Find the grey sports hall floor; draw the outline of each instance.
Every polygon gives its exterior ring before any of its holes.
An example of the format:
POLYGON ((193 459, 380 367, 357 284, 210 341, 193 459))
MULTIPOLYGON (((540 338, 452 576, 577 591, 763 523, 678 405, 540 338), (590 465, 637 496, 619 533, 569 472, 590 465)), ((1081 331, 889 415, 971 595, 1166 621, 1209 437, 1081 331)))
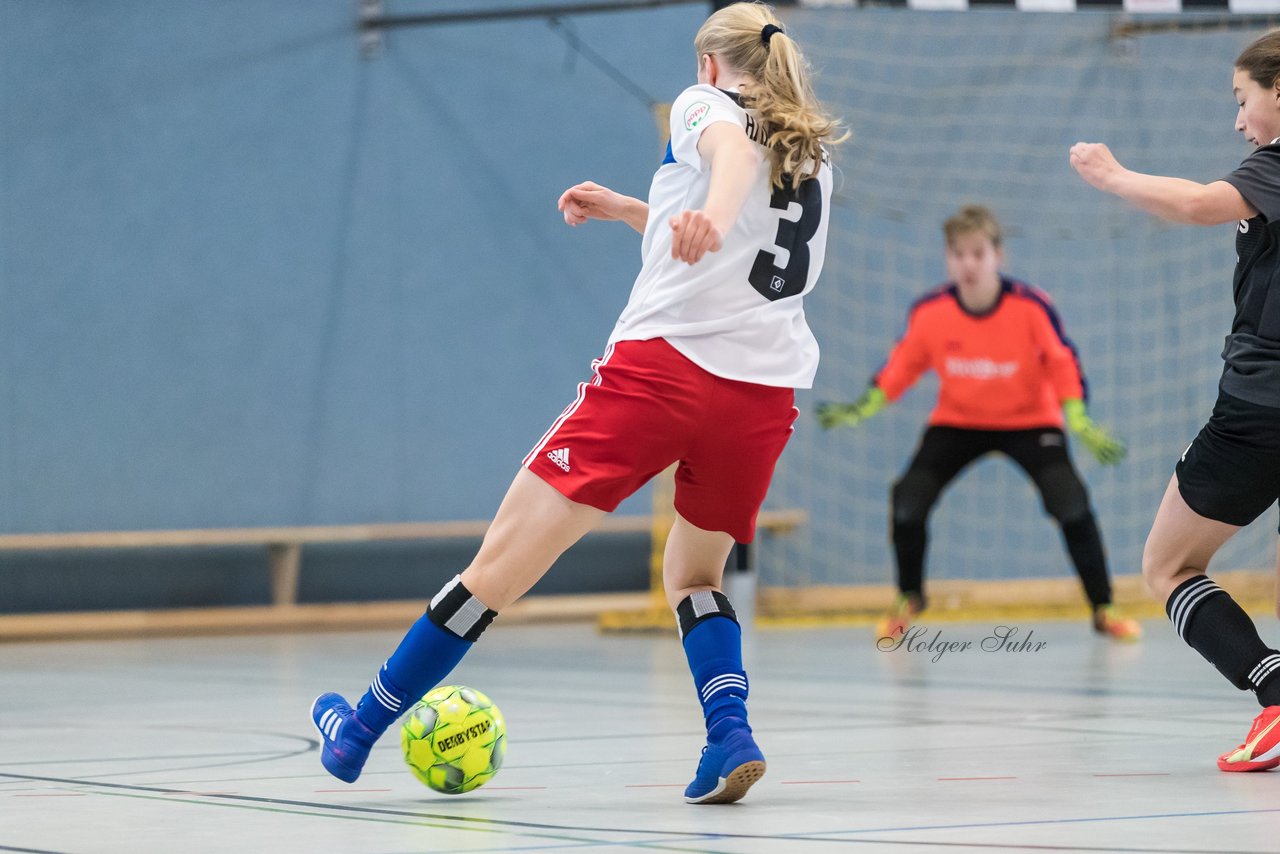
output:
MULTIPOLYGON (((383 740, 356 786, 346 787, 322 773, 306 708, 324 688, 358 693, 399 635, 389 632, 0 646, 0 850, 73 852, 635 850, 731 852, 850 851, 1280 851, 1280 773, 1229 775, 1216 771, 1215 755, 1241 741, 1256 710, 1251 698, 1230 688, 1176 639, 1167 624, 1149 622, 1143 644, 1123 647, 1094 638, 1076 623, 1022 624, 1046 645, 1041 651, 981 652, 990 624, 935 624, 945 639, 975 644, 933 662, 929 653, 877 652, 866 627, 757 632, 748 646, 753 722, 770 764, 765 778, 737 806, 693 807, 679 798, 701 745, 700 717, 675 637, 599 637, 587 626, 493 628, 453 679, 489 692, 506 713, 511 741, 507 764, 490 786, 460 798, 434 795, 402 768, 396 737, 383 740)), ((1280 641, 1280 626, 1266 618, 1265 633, 1280 641)))

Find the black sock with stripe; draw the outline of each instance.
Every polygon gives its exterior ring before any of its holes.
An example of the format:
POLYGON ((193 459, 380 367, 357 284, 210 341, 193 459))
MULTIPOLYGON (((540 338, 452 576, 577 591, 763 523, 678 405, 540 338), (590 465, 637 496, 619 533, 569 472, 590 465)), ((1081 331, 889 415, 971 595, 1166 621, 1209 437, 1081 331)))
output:
POLYGON ((1166 603, 1166 611, 1180 637, 1214 666, 1234 685, 1242 690, 1254 690, 1263 706, 1280 704, 1280 652, 1265 645, 1248 615, 1226 592, 1205 575, 1198 575, 1178 585, 1166 603))

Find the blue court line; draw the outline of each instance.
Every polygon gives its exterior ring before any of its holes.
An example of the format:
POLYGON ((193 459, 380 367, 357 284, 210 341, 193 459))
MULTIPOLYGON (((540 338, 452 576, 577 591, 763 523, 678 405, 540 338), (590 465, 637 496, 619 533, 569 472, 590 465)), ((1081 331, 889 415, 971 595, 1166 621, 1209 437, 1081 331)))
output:
POLYGON ((1002 822, 989 822, 943 825, 922 825, 898 827, 871 828, 851 830, 815 832, 788 834, 788 838, 811 838, 868 833, 884 833, 918 831, 968 829, 1064 824, 1116 821, 1145 820, 1172 818, 1221 816, 1280 813, 1280 808, 1265 809, 1196 812, 1075 818, 1030 820, 1002 822))
MULTIPOLYGON (((856 839, 852 840, 804 840, 811 841, 890 846, 899 851, 905 846, 920 848, 934 847, 991 851, 1034 851, 1099 852, 1103 854, 1273 854, 1269 851, 1230 849, 1142 848, 1131 847, 1039 844, 1033 843, 947 842, 894 839, 856 839)), ((632 847, 646 849, 687 851, 691 849, 675 848, 669 843, 648 842, 641 840, 620 840, 615 842, 578 843, 571 845, 547 846, 543 845, 482 849, 472 848, 439 850, 435 854, 481 854, 485 852, 547 851, 570 849, 632 847)), ((700 837, 690 837, 689 842, 710 842, 720 838, 711 833, 700 837)), ((704 851, 708 854, 725 854, 725 849, 692 849, 704 851)), ((778 837, 759 837, 763 840, 776 840, 778 837)), ((728 841, 735 841, 734 837, 723 837, 728 841)))

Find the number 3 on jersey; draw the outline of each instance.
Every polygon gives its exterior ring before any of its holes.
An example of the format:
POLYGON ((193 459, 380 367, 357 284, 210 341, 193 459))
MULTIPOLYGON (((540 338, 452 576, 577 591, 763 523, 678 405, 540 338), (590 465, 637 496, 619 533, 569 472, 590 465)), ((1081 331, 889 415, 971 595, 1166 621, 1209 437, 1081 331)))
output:
POLYGON ((758 253, 748 277, 750 284, 766 299, 773 301, 801 294, 807 285, 810 263, 808 243, 816 234, 822 218, 822 191, 818 180, 810 177, 794 189, 788 185, 781 189, 775 189, 770 198, 770 208, 787 211, 792 203, 799 203, 801 210, 798 220, 780 218, 775 244, 778 248, 786 250, 788 259, 785 267, 777 267, 777 253, 763 250, 758 253))

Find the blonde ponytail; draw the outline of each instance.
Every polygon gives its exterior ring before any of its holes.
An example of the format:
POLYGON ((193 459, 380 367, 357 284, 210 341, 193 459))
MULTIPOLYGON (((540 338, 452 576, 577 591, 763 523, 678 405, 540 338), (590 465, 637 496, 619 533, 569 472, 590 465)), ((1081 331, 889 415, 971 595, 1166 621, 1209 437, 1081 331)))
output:
POLYGON ((827 115, 812 90, 809 66, 797 43, 786 34, 769 6, 756 2, 741 2, 724 8, 709 17, 694 39, 698 56, 713 54, 724 60, 729 66, 750 76, 756 82, 742 87, 741 95, 744 105, 755 111, 765 130, 765 144, 771 154, 771 185, 782 189, 787 183, 794 189, 803 181, 817 174, 824 156, 824 147, 839 144, 848 138, 848 132, 840 134, 839 122, 827 115))

